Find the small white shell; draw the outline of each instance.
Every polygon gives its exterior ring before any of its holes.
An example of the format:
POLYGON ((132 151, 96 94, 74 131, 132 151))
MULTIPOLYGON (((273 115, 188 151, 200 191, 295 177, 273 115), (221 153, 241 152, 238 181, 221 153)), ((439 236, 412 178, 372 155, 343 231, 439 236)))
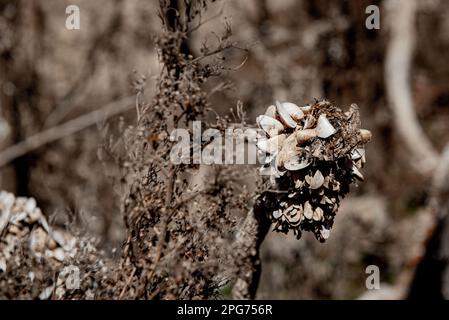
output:
POLYGON ((277 210, 272 213, 273 217, 273 218, 277 220, 278 219, 282 216, 282 212, 281 210, 277 210))
POLYGON ((295 134, 292 134, 286 138, 283 143, 283 145, 281 149, 277 158, 278 160, 278 166, 280 167, 284 167, 285 162, 292 158, 297 156, 298 155, 300 151, 298 147, 296 145, 296 139, 295 134))
MULTIPOLYGON (((286 171, 283 171, 279 170, 277 162, 278 162, 278 156, 275 156, 272 161, 271 161, 269 166, 264 166, 259 169, 260 175, 263 175, 270 176, 270 178, 279 178, 284 175, 286 171)), ((274 182, 272 179, 272 184, 274 184, 274 182)))
POLYGON ((293 119, 283 105, 278 101, 276 101, 277 112, 278 112, 280 118, 282 123, 291 128, 295 128, 297 126, 297 122, 293 119))
POLYGON ((360 160, 353 161, 353 165, 354 165, 359 169, 361 169, 363 166, 362 159, 358 159, 360 160))
POLYGON ((361 141, 362 143, 366 143, 370 141, 372 136, 371 132, 368 130, 364 129, 360 129, 359 132, 361 137, 361 141))
POLYGON ((323 225, 322 228, 320 231, 321 235, 323 238, 323 239, 327 240, 329 238, 330 234, 330 230, 325 228, 323 225))
POLYGON ((284 214, 286 214, 290 216, 293 215, 293 212, 295 209, 292 205, 288 207, 287 208, 284 212, 284 214))
POLYGON ((313 215, 313 211, 312 207, 309 202, 310 201, 306 201, 304 205, 304 214, 305 218, 310 219, 308 220, 312 219, 313 215))
POLYGON ((328 197, 325 195, 324 195, 321 200, 320 203, 323 204, 333 204, 332 200, 328 197))
POLYGON ((295 171, 303 169, 307 167, 311 164, 311 161, 306 160, 302 159, 301 160, 299 156, 294 156, 283 163, 284 168, 290 171, 295 171))
POLYGON ((39 208, 35 208, 32 212, 30 212, 28 216, 29 222, 29 223, 33 223, 37 221, 42 217, 42 213, 40 209, 39 208))
POLYGON ((37 206, 36 201, 34 198, 28 198, 25 204, 25 211, 27 211, 29 213, 33 211, 36 207, 37 206))
POLYGON ((336 132, 336 130, 332 125, 324 114, 321 114, 318 119, 317 125, 316 128, 318 136, 318 137, 323 138, 327 138, 332 135, 336 132))
POLYGON ((265 113, 265 115, 266 115, 272 118, 276 118, 276 107, 274 105, 270 105, 267 109, 265 113))
POLYGON ((312 107, 311 105, 306 105, 299 108, 305 113, 309 113, 311 111, 312 107))
POLYGON ((56 248, 56 249, 52 251, 52 257, 61 262, 64 261, 65 257, 65 253, 63 249, 61 248, 56 248))
POLYGON ((326 204, 326 198, 327 198, 325 195, 321 198, 320 203, 321 204, 326 204))
POLYGON ((260 128, 263 130, 271 137, 278 134, 280 131, 284 130, 284 125, 279 121, 271 117, 265 115, 261 115, 256 118, 256 121, 260 128))
POLYGON ((0 257, 0 270, 1 272, 5 272, 7 270, 6 259, 2 257, 1 259, 0 257))
POLYGON ((311 189, 317 189, 321 187, 323 185, 324 181, 324 177, 320 171, 318 170, 317 170, 314 175, 313 177, 312 177, 308 175, 305 177, 306 181, 311 189))
POLYGON ((302 215, 299 211, 295 209, 295 214, 292 216, 288 218, 288 220, 291 224, 295 225, 299 223, 301 221, 302 215))
POLYGON ((288 102, 281 103, 282 106, 287 112, 295 121, 299 121, 305 117, 304 113, 301 109, 301 108, 296 105, 296 104, 288 102))
POLYGON ((356 160, 361 158, 364 157, 365 153, 365 150, 362 148, 357 148, 352 151, 351 156, 352 160, 356 160))
POLYGON ((319 207, 317 207, 313 213, 313 220, 318 221, 320 221, 323 217, 323 210, 319 207))
POLYGON ((304 123, 304 129, 308 129, 313 127, 315 125, 316 121, 315 117, 311 115, 309 115, 306 119, 304 123))
POLYGON ((358 166, 353 165, 352 170, 353 175, 358 179, 361 181, 364 181, 364 177, 357 167, 358 166))
POLYGON ((262 151, 270 154, 274 154, 278 152, 281 148, 283 143, 286 138, 286 134, 281 134, 268 139, 260 139, 257 143, 257 147, 262 151))
POLYGON ((318 135, 316 130, 314 129, 305 129, 307 130, 302 130, 296 131, 296 140, 299 145, 303 144, 314 138, 318 135))

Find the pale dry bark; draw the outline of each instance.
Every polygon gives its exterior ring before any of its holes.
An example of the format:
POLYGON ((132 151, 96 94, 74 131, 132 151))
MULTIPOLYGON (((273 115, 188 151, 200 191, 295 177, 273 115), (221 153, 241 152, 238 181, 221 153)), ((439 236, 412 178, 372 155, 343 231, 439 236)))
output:
POLYGON ((385 80, 388 102, 388 104, 393 114, 393 119, 395 127, 402 140, 410 151, 412 158, 412 164, 416 171, 428 177, 435 168, 437 164, 438 155, 419 123, 415 110, 410 87, 410 72, 415 44, 417 2, 414 0, 399 0, 397 1, 390 1, 387 6, 388 12, 388 18, 387 20, 390 33, 390 38, 387 49, 385 64, 385 80))
POLYGON ((410 252, 407 252, 408 261, 395 284, 372 292, 363 294, 360 298, 377 299, 404 299, 414 292, 420 267, 425 259, 434 259, 428 254, 444 255, 444 243, 434 237, 442 237, 446 234, 444 225, 449 225, 446 221, 447 211, 447 198, 449 186, 449 143, 441 154, 437 152, 421 126, 415 111, 410 82, 410 73, 415 45, 416 25, 416 17, 419 7, 418 1, 413 0, 388 1, 386 6, 388 13, 388 24, 390 35, 385 62, 385 82, 389 106, 393 114, 394 125, 401 139, 410 151, 413 168, 426 179, 430 180, 430 193, 425 210, 421 214, 421 219, 415 219, 421 224, 416 226, 416 230, 420 230, 421 237, 410 246, 410 252))

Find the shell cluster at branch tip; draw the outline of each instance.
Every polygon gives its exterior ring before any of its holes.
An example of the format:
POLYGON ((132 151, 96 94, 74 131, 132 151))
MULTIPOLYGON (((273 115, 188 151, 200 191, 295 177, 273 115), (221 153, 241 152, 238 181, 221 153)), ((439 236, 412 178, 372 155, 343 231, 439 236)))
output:
POLYGON ((319 241, 323 242, 327 240, 342 198, 349 192, 352 183, 364 180, 361 170, 365 163, 365 144, 371 140, 371 132, 361 128, 359 110, 357 104, 352 104, 346 113, 326 100, 322 100, 310 105, 300 106, 290 102, 278 102, 268 107, 265 113, 257 117, 256 121, 264 134, 257 138, 258 151, 265 157, 264 164, 260 169, 260 174, 269 176, 273 188, 262 193, 262 200, 274 224, 274 231, 288 233, 291 229, 299 240, 303 231, 311 231, 319 241))

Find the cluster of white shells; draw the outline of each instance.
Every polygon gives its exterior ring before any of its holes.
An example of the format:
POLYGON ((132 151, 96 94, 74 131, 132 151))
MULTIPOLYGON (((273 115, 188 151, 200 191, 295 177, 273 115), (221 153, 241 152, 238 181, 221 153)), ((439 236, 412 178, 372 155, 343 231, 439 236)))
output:
MULTIPOLYGON (((266 135, 258 139, 257 146, 260 151, 268 155, 265 160, 265 165, 260 170, 262 174, 273 176, 277 178, 285 174, 286 171, 294 171, 303 169, 311 164, 311 160, 303 157, 301 147, 314 138, 326 139, 337 132, 324 113, 317 118, 310 114, 312 107, 308 105, 300 107, 293 103, 289 102, 285 102, 281 103, 277 101, 276 106, 270 105, 264 114, 257 117, 256 122, 266 135), (286 133, 286 129, 294 130, 286 133)), ((367 142, 372 134, 367 130, 361 129, 360 133, 363 140, 367 142)), ((353 158, 364 158, 364 150, 361 148, 353 151, 353 158)), ((356 163, 360 166, 354 166, 355 173, 363 180, 360 170, 362 164, 356 163)))
POLYGON ((73 257, 76 253, 75 248, 75 239, 60 231, 51 229, 41 211, 37 206, 34 198, 16 197, 11 193, 4 191, 0 191, 0 272, 7 271, 7 262, 14 265, 20 265, 21 256, 19 253, 25 239, 31 255, 35 258, 51 260, 56 263, 60 263, 69 256, 73 257))
POLYGON ((271 216, 275 223, 275 230, 285 232, 292 230, 299 238, 302 230, 312 231, 320 241, 325 241, 329 236, 334 216, 339 208, 339 199, 349 191, 349 184, 356 179, 363 182, 363 176, 360 170, 365 162, 365 154, 364 145, 370 140, 371 134, 368 130, 358 128, 358 109, 354 104, 346 114, 324 100, 311 105, 299 106, 290 102, 279 102, 268 107, 264 115, 257 116, 256 122, 265 134, 258 137, 257 146, 259 150, 265 157, 264 165, 260 169, 262 175, 269 175, 272 183, 279 188, 274 195, 265 197, 275 204, 271 216), (351 137, 349 141, 343 141, 347 136, 351 137), (336 127, 330 122, 336 122, 336 127))

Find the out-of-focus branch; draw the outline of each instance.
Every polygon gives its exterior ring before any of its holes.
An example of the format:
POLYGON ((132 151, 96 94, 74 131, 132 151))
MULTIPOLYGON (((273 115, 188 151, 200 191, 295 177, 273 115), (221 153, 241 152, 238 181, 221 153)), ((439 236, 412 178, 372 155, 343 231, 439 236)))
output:
POLYGON ((49 143, 53 142, 82 130, 108 118, 123 112, 134 107, 135 96, 129 96, 118 100, 114 101, 96 110, 69 121, 57 126, 48 129, 29 137, 25 140, 10 147, 0 152, 0 168, 13 160, 49 143))
POLYGON ((236 263, 239 269, 235 283, 232 290, 232 297, 235 299, 254 299, 256 294, 260 278, 261 270, 261 263, 259 254, 261 245, 271 226, 271 222, 262 205, 260 200, 257 200, 253 209, 249 211, 243 223, 236 236, 235 250, 236 256, 236 263))
POLYGON ((445 196, 449 191, 449 143, 447 143, 441 154, 439 159, 438 164, 433 174, 433 176, 430 193, 431 195, 431 201, 433 201, 433 205, 439 204, 441 198, 445 198, 445 196))
POLYGON ((411 64, 415 42, 416 24, 415 20, 418 4, 416 0, 400 0, 388 3, 389 13, 390 41, 388 45, 385 65, 386 87, 390 106, 393 112, 396 129, 412 154, 414 168, 423 175, 431 179, 430 193, 425 212, 430 215, 427 219, 420 220, 420 230, 424 231, 421 238, 412 246, 412 250, 415 254, 411 256, 407 266, 399 278, 400 280, 395 286, 398 294, 397 298, 404 298, 411 295, 416 295, 416 289, 420 281, 428 281, 422 279, 421 268, 432 260, 438 259, 441 250, 442 226, 445 220, 445 196, 449 187, 447 177, 449 173, 449 144, 439 156, 428 139, 418 121, 414 108, 409 80, 411 64))
POLYGON ((427 206, 427 210, 431 218, 424 227, 426 232, 421 242, 416 244, 415 251, 421 253, 414 265, 412 270, 407 292, 407 297, 411 299, 428 298, 441 298, 447 290, 446 284, 443 278, 446 271, 447 273, 447 258, 449 250, 447 245, 449 220, 448 219, 449 203, 448 199, 449 191, 449 142, 445 147, 439 159, 438 164, 433 173, 430 190, 430 194, 427 206), (423 288, 427 288, 426 292, 423 292, 423 288))
MULTIPOLYGON (((415 291, 416 281, 420 281, 419 268, 429 255, 429 250, 440 250, 435 247, 435 238, 439 224, 443 222, 441 214, 444 210, 442 193, 449 188, 449 179, 445 178, 449 175, 449 143, 441 155, 435 150, 418 121, 414 108, 410 84, 410 72, 416 34, 415 19, 418 5, 416 0, 389 1, 387 5, 388 13, 388 22, 390 30, 390 40, 388 44, 385 65, 385 79, 388 101, 393 113, 395 127, 400 136, 412 154, 412 164, 416 171, 430 179, 430 193, 426 207, 422 212, 420 219, 415 220, 420 224, 416 228, 420 234, 411 246, 404 269, 394 285, 385 287, 375 292, 367 292, 359 298, 363 299, 403 299, 409 297, 415 291)), ((430 252, 432 256, 437 252, 430 252)))
POLYGON ((447 201, 449 193, 449 142, 439 158, 438 163, 433 173, 431 181, 430 192, 426 210, 422 210, 421 219, 417 219, 418 225, 416 229, 420 235, 410 247, 409 253, 404 268, 398 277, 394 285, 382 284, 381 289, 368 291, 361 295, 358 299, 376 300, 380 299, 395 300, 410 298, 429 297, 440 293, 430 292, 423 292, 422 287, 423 283, 430 287, 428 283, 433 281, 429 277, 436 277, 436 281, 442 283, 443 289, 449 292, 444 286, 448 286, 439 278, 445 270, 440 270, 431 275, 426 271, 420 271, 420 265, 432 263, 430 260, 437 260, 448 255, 449 250, 446 244, 447 240, 447 228, 449 227, 448 216, 448 206, 447 201))
POLYGON ((407 146, 411 153, 413 158, 412 163, 415 169, 425 176, 429 176, 437 165, 438 155, 419 123, 414 109, 410 85, 410 68, 415 42, 415 19, 417 4, 415 0, 401 0, 388 3, 388 19, 390 31, 390 40, 388 44, 385 65, 385 79, 388 103, 393 113, 395 127, 401 138, 407 146))

